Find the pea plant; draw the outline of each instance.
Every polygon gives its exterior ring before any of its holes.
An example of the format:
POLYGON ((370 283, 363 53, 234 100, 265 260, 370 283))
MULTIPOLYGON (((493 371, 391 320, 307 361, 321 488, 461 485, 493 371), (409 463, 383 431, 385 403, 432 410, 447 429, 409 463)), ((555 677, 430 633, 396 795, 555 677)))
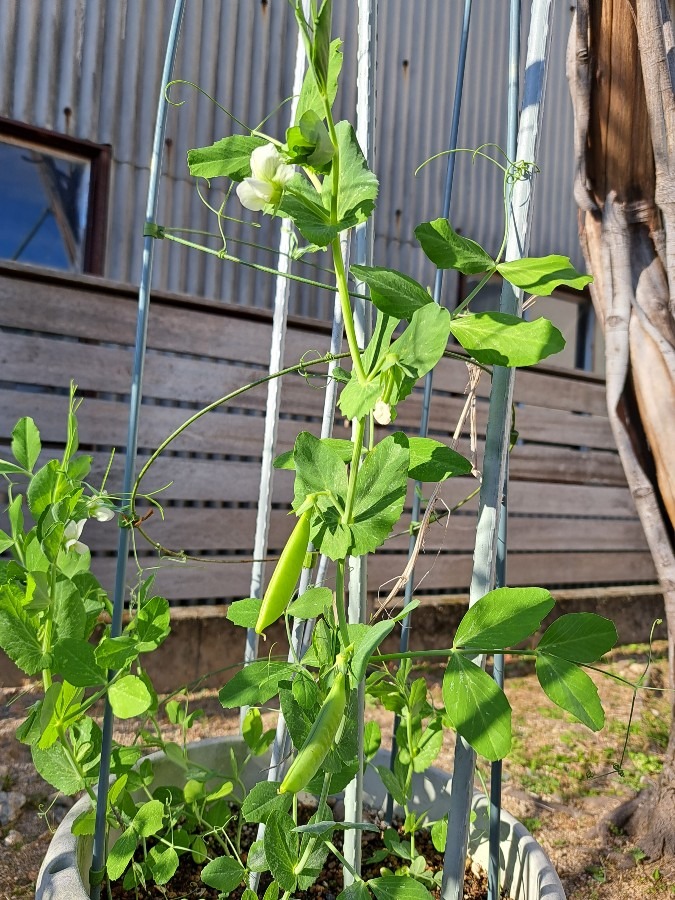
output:
MULTIPOLYGON (((0 646, 28 676, 41 675, 43 692, 16 736, 30 745, 37 770, 57 789, 69 794, 85 789, 93 804, 73 828, 80 835, 92 834, 102 735, 91 708, 106 695, 117 718, 141 717, 133 747, 115 746, 106 818, 118 835, 111 842, 106 875, 132 891, 150 881, 165 885, 188 854, 200 865, 202 882, 226 895, 244 884, 245 900, 254 900, 259 876, 266 878, 265 900, 285 900, 315 882, 330 851, 343 863, 353 880, 341 900, 425 898, 435 882, 418 850, 416 835, 423 824, 433 824, 432 839, 441 847, 447 823, 429 823, 412 805, 412 780, 439 756, 445 728, 454 729, 487 760, 503 759, 511 745, 511 709, 504 693, 482 667, 485 658, 508 650, 532 657, 543 692, 591 730, 603 727, 604 715, 594 683, 586 672, 613 646, 617 636, 612 622, 591 613, 563 615, 548 627, 534 649, 516 649, 532 639, 555 602, 544 588, 501 588, 488 593, 466 613, 449 648, 384 655, 379 646, 419 603, 415 599, 394 617, 381 608, 367 623, 347 622, 345 584, 351 559, 375 553, 390 538, 402 516, 410 483, 434 484, 473 472, 473 463, 442 442, 394 430, 399 406, 441 359, 449 354, 481 368, 532 366, 565 346, 561 333, 545 317, 528 321, 496 311, 472 312, 471 302, 488 280, 497 275, 533 296, 548 296, 559 285, 580 289, 590 280, 561 255, 503 261, 505 239, 496 257, 441 218, 419 224, 414 235, 433 265, 480 278, 477 288, 452 312, 434 302, 422 284, 394 268, 344 264, 340 239, 373 214, 379 189, 349 121, 334 121, 333 109, 342 63, 341 41, 331 39, 332 0, 312 0, 307 18, 300 0, 291 2, 309 62, 293 124, 281 139, 255 129, 188 152, 189 172, 200 179, 229 179, 224 202, 215 209, 222 247, 199 246, 169 227, 151 226, 151 234, 233 261, 224 231, 226 203, 235 198, 250 211, 291 220, 304 244, 296 249, 298 260, 326 253, 342 311, 348 352, 296 364, 276 375, 316 370, 341 383, 339 410, 353 425, 353 440, 320 439, 305 430, 274 464, 294 477, 292 512, 297 519, 262 599, 245 598, 230 605, 229 621, 262 635, 279 619, 315 621, 309 650, 289 662, 271 655, 256 660, 228 680, 219 693, 222 708, 250 707, 243 724, 244 755, 232 754, 223 773, 194 764, 186 747, 196 717, 177 696, 164 707, 181 740, 165 741, 159 723, 159 700, 142 665, 143 655, 157 648, 169 633, 169 604, 152 591, 152 577, 140 580, 131 597, 131 616, 122 636, 111 638, 103 621, 111 603, 90 570, 83 530, 117 515, 121 525, 145 535, 136 506, 143 476, 175 437, 207 411, 270 379, 266 377, 208 405, 166 439, 143 467, 130 497, 114 498, 86 482, 91 459, 78 453, 76 401, 72 391, 64 456, 35 469, 41 448, 38 430, 28 417, 17 424, 11 444, 15 462, 0 461, 9 489, 10 534, 0 533, 0 548, 13 557, 0 564, 0 646), (358 751, 359 687, 365 683, 368 693, 400 716, 394 768, 377 767, 383 783, 404 813, 404 839, 385 831, 385 848, 403 864, 364 881, 335 844, 336 831, 376 829, 370 822, 334 822, 328 798, 343 790, 379 748, 377 727, 367 727, 365 759, 358 751), (268 749, 274 734, 264 731, 260 710, 277 701, 295 750, 283 777, 245 789, 245 764, 268 749), (426 655, 445 661, 441 707, 435 705, 422 678, 411 678, 412 659, 426 655), (181 786, 153 788, 153 765, 142 753, 160 747, 181 772, 181 786), (317 556, 309 547, 334 563, 332 587, 314 583, 296 598, 296 588, 304 567, 311 569, 317 556), (372 339, 360 346, 350 301, 354 295, 371 303, 375 319, 372 339), (300 821, 298 796, 305 791, 319 798, 309 822, 300 821), (246 823, 266 826, 250 847, 241 842, 246 823)), ((503 169, 505 205, 515 180, 532 175, 532 164, 490 157, 484 148, 475 151, 503 169)), ((153 543, 166 555, 182 555, 153 543)))

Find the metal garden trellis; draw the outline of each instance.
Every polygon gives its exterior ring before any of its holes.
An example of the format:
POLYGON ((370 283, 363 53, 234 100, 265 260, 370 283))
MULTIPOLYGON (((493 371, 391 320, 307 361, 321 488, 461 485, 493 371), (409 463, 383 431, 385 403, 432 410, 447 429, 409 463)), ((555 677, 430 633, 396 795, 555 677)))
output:
MULTIPOLYGON (((494 367, 470 602, 474 602, 505 579, 506 551, 506 483, 514 370, 494 367)), ((518 129, 520 0, 510 0, 510 29, 507 156, 511 159, 535 159, 545 83, 548 39, 553 0, 533 0, 521 117, 518 129)), ((442 894, 445 900, 459 900, 462 894, 475 752, 458 736, 451 796, 442 894)), ((358 56, 357 137, 371 166, 375 131, 375 88, 377 0, 358 0, 358 56)), ((123 491, 128 495, 133 485, 148 317, 154 237, 146 234, 140 286, 123 491)), ((145 222, 155 222, 167 109, 164 87, 171 77, 185 0, 175 0, 157 111, 145 222)), ((278 420, 280 381, 269 382, 259 508, 254 556, 260 561, 266 554, 273 460, 278 420)), ((289 233, 282 228, 275 299, 270 371, 282 369, 288 298, 289 233)), ((526 254, 532 191, 531 180, 515 182, 510 200, 506 260, 526 254)), ((501 769, 497 763, 493 768, 490 843, 490 900, 498 898, 498 855, 501 769)), ((97 806, 90 896, 98 900, 105 864, 106 840, 106 802, 97 806)), ((456 149, 472 0, 465 0, 461 49, 458 65, 449 148, 456 149)), ((111 634, 116 636, 121 630, 129 531, 120 530, 111 634)), ((351 571, 348 616, 351 622, 364 621, 366 613, 365 565, 363 561, 351 571)), ((100 800, 107 796, 112 738, 112 712, 106 705, 98 793, 100 800)), ((355 229, 354 255, 358 263, 371 263, 373 242, 372 221, 355 229)), ((361 819, 362 790, 359 776, 346 791, 346 816, 352 822, 361 819)), ((280 716, 269 775, 274 780, 286 752, 287 736, 280 716)), ((324 407, 321 437, 329 436, 333 422, 337 384, 330 380, 324 407)), ((293 651, 301 655, 311 633, 311 623, 295 622, 292 633, 293 651)), ((523 300, 505 282, 500 307, 503 312, 520 313, 523 300)), ((346 832, 345 858, 358 870, 361 862, 357 832, 346 832)), ((455 156, 449 153, 442 215, 448 216, 451 203, 455 156)), ((340 305, 336 299, 330 353, 339 352, 343 327, 340 305)), ((432 391, 431 373, 426 377, 420 435, 426 435, 432 391)), ((251 597, 260 595, 264 571, 259 561, 252 572, 251 597)), ((370 327, 365 303, 357 318, 360 340, 367 339, 370 327)), ((299 40, 294 92, 298 92, 303 72, 303 50, 299 40)), ((247 637, 246 662, 254 660, 258 649, 252 630, 247 637)), ((434 287, 434 301, 441 303, 442 271, 437 271, 434 287)), ((400 649, 407 650, 411 623, 405 620, 400 649)), ((314 583, 321 583, 325 576, 327 559, 321 558, 314 583)), ((415 521, 420 514, 420 500, 416 492, 412 516, 415 521)), ((406 601, 412 597, 414 583, 411 575, 406 586, 406 601)), ((504 677, 500 661, 495 660, 495 678, 504 677)), ((309 585, 309 573, 306 569, 300 587, 301 592, 309 585)), ((350 248, 345 241, 342 252, 347 261, 350 248)), ((363 739, 361 718, 360 748, 363 739)))

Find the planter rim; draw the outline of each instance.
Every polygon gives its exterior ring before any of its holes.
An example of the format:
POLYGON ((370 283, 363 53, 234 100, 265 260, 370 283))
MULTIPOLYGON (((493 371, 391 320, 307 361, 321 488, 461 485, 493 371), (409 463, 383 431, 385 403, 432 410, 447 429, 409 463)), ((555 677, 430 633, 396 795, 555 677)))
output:
MULTIPOLYGON (((500 850, 508 847, 508 855, 501 858, 502 882, 515 900, 567 900, 562 885, 550 861, 541 847, 523 825, 506 811, 501 810, 501 826, 509 841, 500 845, 500 850)), ((89 798, 84 796, 74 804, 55 831, 42 864, 36 884, 36 900, 89 900, 89 894, 82 877, 89 868, 92 838, 78 838, 70 831, 76 818, 89 807, 89 798)), ((489 856, 486 825, 489 821, 489 799, 479 792, 474 792, 472 806, 477 818, 472 826, 471 857, 486 869, 489 856)), ((423 787, 425 806, 442 803, 447 796, 451 775, 436 767, 431 767, 422 774, 415 776, 423 787)), ((242 738, 237 735, 209 738, 188 745, 188 751, 213 755, 222 746, 243 746, 242 738)), ((383 806, 386 799, 383 787, 377 792, 371 789, 379 784, 379 776, 374 775, 370 766, 364 778, 364 794, 371 792, 369 798, 375 806, 383 806)), ((374 762, 388 765, 389 752, 380 750, 374 762)), ((167 759, 162 751, 157 751, 144 758, 156 761, 167 759)), ((172 766, 167 760, 167 769, 172 766)))

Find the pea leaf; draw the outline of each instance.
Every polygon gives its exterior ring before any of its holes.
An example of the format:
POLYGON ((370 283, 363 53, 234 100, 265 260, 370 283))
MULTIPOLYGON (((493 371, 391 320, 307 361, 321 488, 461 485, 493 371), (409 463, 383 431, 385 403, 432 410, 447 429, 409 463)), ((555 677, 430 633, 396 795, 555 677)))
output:
POLYGON ((373 551, 382 544, 401 515, 405 499, 410 455, 407 437, 399 432, 385 438, 367 453, 357 475, 352 530, 353 544, 349 551, 354 555, 362 555, 373 551))
POLYGON ((321 615, 332 602, 332 592, 329 588, 313 587, 307 590, 294 601, 288 608, 288 612, 289 616, 302 620, 316 618, 321 615))
POLYGON ((165 884, 174 876, 179 864, 179 856, 172 846, 156 845, 149 850, 148 857, 148 864, 151 870, 154 881, 159 885, 165 884))
POLYGON ((495 260, 476 242, 458 235, 447 219, 440 218, 416 227, 414 233, 425 254, 438 268, 444 269, 453 268, 465 274, 477 274, 489 271, 495 267, 495 260))
POLYGON ((614 646, 617 640, 616 628, 610 620, 593 613, 570 613, 562 616, 554 621, 547 629, 539 642, 538 649, 549 655, 563 658, 577 663, 590 663, 597 660, 614 646))
MULTIPOLYGON (((295 120, 297 124, 307 111, 311 110, 321 117, 325 117, 325 110, 322 97, 318 89, 312 68, 310 66, 305 75, 298 102, 295 120)), ((338 79, 342 65, 343 57, 341 49, 342 43, 341 39, 336 39, 331 42, 329 50, 327 72, 327 95, 331 106, 337 93, 338 79)))
POLYGON ((511 708, 505 695, 492 678, 478 666, 460 654, 454 653, 450 658, 444 675, 442 693, 447 716, 453 728, 479 753, 491 761, 503 758, 509 752, 511 744, 511 708))
POLYGON ((293 831, 304 834, 309 834, 315 836, 321 836, 329 832, 336 830, 354 830, 379 832, 379 828, 374 825, 366 823, 342 822, 337 822, 330 820, 318 821, 295 827, 293 831))
POLYGON ((431 766, 438 756, 442 748, 443 740, 443 733, 441 719, 433 719, 422 733, 417 744, 417 751, 413 758, 413 770, 419 773, 423 773, 431 766))
POLYGON ((91 687, 106 684, 106 672, 97 664, 94 647, 86 641, 73 638, 65 638, 58 641, 54 646, 52 652, 52 668, 73 685, 80 687, 91 687))
POLYGON ((132 827, 137 834, 143 837, 149 837, 158 833, 162 827, 164 815, 164 805, 158 800, 151 800, 142 804, 138 809, 132 822, 132 827))
POLYGON ((115 880, 121 877, 132 858, 139 841, 138 836, 130 825, 117 839, 110 849, 107 860, 106 867, 110 880, 115 880))
POLYGON ((363 384, 353 372, 351 379, 342 391, 339 400, 339 407, 343 415, 348 419, 362 418, 373 410, 382 392, 381 379, 378 377, 363 384))
POLYGON ((592 679, 573 662, 551 655, 539 654, 536 660, 536 673, 542 688, 552 702, 573 715, 578 720, 594 731, 600 730, 604 724, 604 711, 598 696, 598 691, 592 679))
POLYGON ((225 708, 230 708, 240 706, 259 706, 265 703, 278 692, 278 686, 280 681, 291 678, 295 668, 292 663, 279 661, 257 660, 246 666, 225 684, 219 693, 220 704, 225 708))
POLYGON ((41 444, 40 433, 31 417, 23 417, 17 423, 12 432, 11 450, 14 457, 22 468, 28 472, 32 472, 41 450, 41 444))
MULTIPOLYGON (((353 128, 348 121, 339 121, 335 127, 340 159, 337 211, 338 219, 342 221, 365 222, 373 211, 378 191, 378 179, 368 168, 367 162, 361 150, 353 128)), ((326 209, 330 209, 332 179, 324 179, 322 190, 323 203, 326 209)))
POLYGON ((37 521, 50 503, 55 503, 64 496, 68 489, 64 479, 60 476, 60 464, 58 460, 51 460, 34 474, 28 486, 27 493, 27 501, 33 518, 37 521))
POLYGON ((304 501, 309 493, 331 492, 338 498, 346 498, 348 482, 346 465, 336 451, 329 445, 308 432, 301 432, 296 439, 294 447, 294 460, 296 472, 294 505, 295 509, 304 501))
POLYGON ((504 313, 492 312, 462 315, 451 321, 449 330, 469 354, 479 362, 488 365, 498 365, 509 367, 531 366, 543 359, 562 350, 566 343, 559 330, 548 320, 542 317, 529 322, 504 313))
POLYGON ((448 478, 471 473, 472 469, 470 461, 441 442, 429 438, 415 437, 409 437, 410 462, 409 467, 409 477, 418 481, 437 483, 448 478))
POLYGON ((135 641, 129 635, 122 635, 114 638, 106 637, 95 650, 96 663, 104 670, 116 670, 124 668, 127 664, 138 656, 138 649, 135 641))
POLYGON ((31 746, 32 759, 38 773, 50 784, 58 790, 67 795, 74 794, 85 788, 84 781, 79 773, 75 772, 63 746, 59 743, 55 743, 48 748, 40 748, 36 745, 31 746))
POLYGON ((398 320, 405 319, 409 320, 415 311, 432 302, 432 298, 422 285, 408 276, 395 270, 384 268, 359 265, 352 265, 349 270, 360 280, 366 283, 370 289, 372 302, 380 311, 398 320))
POLYGON ((254 628, 257 622, 262 601, 261 599, 253 598, 248 598, 241 600, 232 602, 228 608, 226 618, 238 626, 246 628, 254 628))
POLYGON ((364 728, 364 736, 363 740, 364 754, 366 761, 372 760, 377 752, 380 748, 382 739, 380 726, 376 721, 372 720, 365 723, 364 728))
POLYGON ((401 336, 390 346, 390 353, 398 358, 399 365, 415 380, 422 377, 435 366, 445 351, 452 324, 448 310, 434 303, 430 303, 416 311, 412 317, 410 323, 401 336))
POLYGON ((228 177, 235 181, 240 181, 251 176, 250 157, 253 150, 268 143, 265 139, 251 135, 232 135, 216 142, 210 146, 188 150, 187 158, 189 171, 192 176, 209 179, 217 177, 228 177))
POLYGON ((395 802, 401 806, 404 806, 406 802, 406 795, 404 786, 393 772, 386 766, 375 766, 388 793, 390 793, 395 802))
POLYGON ((297 124, 286 131, 286 139, 290 162, 309 166, 318 171, 329 171, 334 149, 326 126, 321 118, 313 110, 307 110, 297 124))
POLYGON ((0 590, 0 645, 10 659, 24 672, 28 675, 33 675, 42 670, 45 664, 41 643, 38 639, 36 631, 27 615, 23 611, 19 602, 14 602, 11 598, 14 589, 9 585, 1 585, 0 590))
POLYGON ((277 781, 262 781, 254 785, 248 793, 241 806, 241 813, 246 822, 266 823, 270 815, 275 811, 284 814, 289 811, 292 801, 292 795, 277 793, 281 782, 277 781))
POLYGON ((170 609, 168 601, 164 597, 154 596, 143 601, 133 622, 139 652, 149 652, 157 648, 170 633, 170 609))
POLYGON ((453 646, 474 649, 504 649, 526 639, 538 628, 543 618, 551 611, 555 602, 547 590, 540 588, 499 588, 488 593, 469 608, 461 620, 456 633, 453 646))
POLYGON ((355 881, 349 885, 337 896, 336 900, 370 900, 371 895, 365 882, 361 881, 355 881))
POLYGON ((54 594, 53 618, 56 628, 57 639, 68 638, 84 639, 86 635, 86 611, 77 585, 68 579, 58 580, 54 594))
POLYGON ((293 832, 294 822, 288 814, 277 811, 273 811, 267 819, 263 840, 266 859, 273 877, 285 891, 294 891, 296 884, 296 877, 294 868, 298 862, 298 836, 293 832))
POLYGON ((144 681, 139 677, 129 674, 112 683, 108 691, 108 696, 114 715, 121 719, 125 719, 140 715, 150 708, 152 704, 152 698, 144 681))
POLYGON ((555 289, 561 285, 580 290, 594 280, 591 276, 580 273, 572 266, 569 257, 558 255, 550 255, 543 257, 524 258, 498 264, 497 269, 506 280, 530 294, 541 296, 550 296, 555 289))
MULTIPOLYGON (((353 445, 352 441, 346 439, 328 438, 320 438, 321 443, 333 451, 346 463, 350 461, 353 453, 353 445)), ((277 456, 273 463, 274 467, 278 469, 295 470, 294 451, 290 450, 277 456)))
POLYGON ((203 883, 227 894, 234 890, 243 880, 245 873, 245 869, 237 860, 230 856, 222 856, 210 861, 201 871, 201 879, 203 883))
POLYGON ((430 900, 431 894, 421 883, 411 876, 385 876, 368 880, 367 884, 378 900, 430 900))
POLYGON ((291 218, 302 235, 312 244, 322 248, 327 247, 341 231, 357 224, 356 217, 352 215, 347 219, 332 223, 329 209, 324 206, 321 197, 303 177, 298 174, 286 184, 281 201, 276 210, 278 216, 291 218))

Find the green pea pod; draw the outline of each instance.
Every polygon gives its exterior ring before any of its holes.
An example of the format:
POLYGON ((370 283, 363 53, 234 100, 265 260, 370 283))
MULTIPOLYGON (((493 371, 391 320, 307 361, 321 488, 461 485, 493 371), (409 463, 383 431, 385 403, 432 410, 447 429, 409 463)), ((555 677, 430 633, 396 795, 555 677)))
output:
POLYGON ((303 566, 310 535, 310 510, 300 516, 280 556, 265 593, 255 627, 255 633, 260 634, 283 614, 292 597, 303 566))
POLYGON ((340 669, 305 742, 288 771, 279 789, 279 793, 290 793, 295 794, 304 789, 317 772, 335 741, 335 737, 345 712, 347 699, 346 673, 340 669))

